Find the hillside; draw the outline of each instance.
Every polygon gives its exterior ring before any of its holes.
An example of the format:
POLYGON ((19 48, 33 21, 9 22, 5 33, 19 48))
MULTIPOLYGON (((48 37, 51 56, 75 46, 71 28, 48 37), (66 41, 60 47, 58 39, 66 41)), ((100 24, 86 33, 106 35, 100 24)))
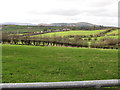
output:
POLYGON ((79 22, 77 23, 52 23, 51 26, 93 26, 95 25, 87 22, 79 22))
POLYGON ((34 82, 40 82, 67 81, 76 81, 87 80, 114 79, 118 78, 118 60, 117 62, 118 57, 117 55, 118 51, 116 50, 108 50, 94 49, 86 48, 88 49, 82 48, 77 48, 67 47, 69 48, 63 47, 38 47, 34 46, 18 45, 3 45, 3 61, 2 59, 3 67, 3 78, 2 82, 5 83, 12 83, 34 82))

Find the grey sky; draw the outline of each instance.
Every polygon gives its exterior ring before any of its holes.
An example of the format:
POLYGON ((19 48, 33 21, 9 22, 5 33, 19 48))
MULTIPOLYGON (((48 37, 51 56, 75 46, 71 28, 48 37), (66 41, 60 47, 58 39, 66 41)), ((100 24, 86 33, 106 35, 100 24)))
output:
POLYGON ((87 22, 95 24, 108 25, 117 26, 118 14, 118 0, 1 0, 0 11, 1 11, 0 18, 0 23, 7 22, 13 22, 28 23, 32 23, 36 24, 41 23, 61 23, 66 22, 70 23, 75 22, 87 22))

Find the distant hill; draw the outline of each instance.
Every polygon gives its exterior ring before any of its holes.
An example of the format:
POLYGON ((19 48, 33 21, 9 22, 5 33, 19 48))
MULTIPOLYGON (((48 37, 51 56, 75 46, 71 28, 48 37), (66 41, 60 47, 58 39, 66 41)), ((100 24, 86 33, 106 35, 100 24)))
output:
POLYGON ((87 22, 79 22, 77 23, 52 23, 51 26, 93 26, 95 25, 87 22))
MULTIPOLYGON (((57 23, 45 24, 46 23, 42 24, 38 24, 38 26, 99 26, 101 25, 97 25, 86 22, 79 22, 77 23, 57 23)), ((10 22, 4 22, 6 23, 2 23, 2 25, 24 25, 33 26, 37 26, 35 24, 29 23, 24 23, 10 22)))
POLYGON ((95 25, 87 22, 79 22, 75 24, 78 26, 93 26, 95 25))

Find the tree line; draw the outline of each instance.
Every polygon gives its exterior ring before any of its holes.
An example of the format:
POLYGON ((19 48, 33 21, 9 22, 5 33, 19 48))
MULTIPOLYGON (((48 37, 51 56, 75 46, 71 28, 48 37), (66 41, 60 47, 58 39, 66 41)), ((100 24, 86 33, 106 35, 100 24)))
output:
POLYGON ((86 35, 87 39, 84 38, 84 40, 81 36, 77 35, 72 38, 71 38, 67 36, 61 37, 62 36, 46 37, 38 37, 22 36, 22 37, 19 35, 11 35, 4 33, 3 32, 2 39, 2 43, 5 44, 14 44, 19 45, 17 44, 26 45, 42 46, 64 46, 79 47, 94 48, 99 48, 114 49, 118 49, 118 47, 120 44, 120 40, 119 40, 116 38, 103 38, 100 40, 95 39, 97 38, 93 39, 92 38, 93 36, 91 35, 87 36, 86 35))

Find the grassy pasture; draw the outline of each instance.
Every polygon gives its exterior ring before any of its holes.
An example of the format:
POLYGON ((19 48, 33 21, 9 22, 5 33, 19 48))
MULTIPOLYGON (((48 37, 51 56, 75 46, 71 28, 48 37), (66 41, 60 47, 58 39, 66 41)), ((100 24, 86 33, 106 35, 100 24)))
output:
POLYGON ((18 33, 31 32, 38 32, 46 30, 52 30, 61 28, 62 27, 56 26, 47 26, 49 27, 45 26, 47 27, 41 26, 23 26, 15 25, 17 26, 13 25, 8 25, 10 26, 4 27, 2 28, 4 33, 7 32, 13 32, 18 33))
POLYGON ((97 37, 98 40, 105 38, 119 38, 120 36, 116 35, 114 36, 107 36, 97 37))
POLYGON ((46 33, 47 34, 34 35, 34 37, 43 36, 62 36, 75 35, 91 35, 92 34, 93 35, 104 31, 106 30, 97 30, 91 31, 79 30, 76 30, 72 31, 68 31, 58 32, 46 33))
POLYGON ((118 33, 120 29, 115 29, 117 30, 114 30, 106 34, 107 35, 114 34, 118 34, 118 33))
POLYGON ((118 65, 118 54, 117 56, 118 51, 116 50, 96 49, 85 48, 59 47, 43 47, 39 46, 13 45, 2 45, 3 51, 3 62, 2 60, 3 68, 3 83, 30 82, 37 82, 64 81, 71 81, 90 80, 110 79, 114 79, 118 78, 118 65))
POLYGON ((104 37, 113 38, 118 38, 120 36, 116 35, 114 36, 106 36, 104 37))
POLYGON ((24 34, 26 32, 39 32, 44 30, 42 29, 37 28, 39 29, 35 28, 37 29, 32 28, 34 29, 17 29, 7 30, 3 30, 3 32, 8 33, 9 32, 13 32, 21 34, 24 34))
POLYGON ((115 29, 117 30, 114 30, 105 34, 105 36, 97 37, 98 41, 99 40, 103 38, 119 38, 120 35, 118 35, 119 33, 119 29, 115 29), (111 35, 113 34, 118 34, 116 35, 111 35))

